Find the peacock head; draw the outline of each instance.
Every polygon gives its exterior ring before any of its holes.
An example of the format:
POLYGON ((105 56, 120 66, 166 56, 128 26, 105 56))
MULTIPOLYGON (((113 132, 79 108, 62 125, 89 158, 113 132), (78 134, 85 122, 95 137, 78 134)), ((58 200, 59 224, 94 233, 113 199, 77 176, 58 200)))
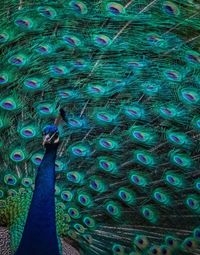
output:
POLYGON ((46 125, 48 126, 44 127, 42 132, 43 134, 43 145, 45 146, 47 144, 51 144, 60 142, 59 141, 59 135, 58 128, 54 125, 46 125))

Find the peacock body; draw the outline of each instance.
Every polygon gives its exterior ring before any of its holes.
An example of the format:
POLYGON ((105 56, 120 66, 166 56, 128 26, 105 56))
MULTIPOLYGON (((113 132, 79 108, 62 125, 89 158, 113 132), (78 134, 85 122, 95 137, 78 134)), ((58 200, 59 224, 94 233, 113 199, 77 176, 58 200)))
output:
MULTIPOLYGON (((20 242, 34 187, 36 173, 44 155, 44 151, 41 143, 42 129, 53 122, 61 107, 66 113, 64 120, 59 127, 60 139, 56 162, 56 184, 55 189, 57 233, 62 239, 73 244, 83 255, 169 255, 200 254, 200 174, 199 170, 200 156, 199 136, 200 132, 200 2, 196 0, 114 0, 94 1, 62 0, 53 1, 23 0, 4 0, 1 5, 1 15, 0 46, 1 54, 0 89, 0 225, 10 231, 11 255, 15 252, 20 242)), ((7 254, 2 243, 1 254, 7 254)))

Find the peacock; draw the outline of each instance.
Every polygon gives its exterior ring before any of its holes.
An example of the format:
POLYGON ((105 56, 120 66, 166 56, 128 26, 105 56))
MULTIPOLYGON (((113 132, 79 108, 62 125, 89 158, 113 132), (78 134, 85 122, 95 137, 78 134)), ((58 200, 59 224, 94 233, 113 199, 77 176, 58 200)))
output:
POLYGON ((0 35, 1 67, 0 72, 0 255, 15 254, 20 244, 35 186, 36 175, 45 153, 42 143, 42 130, 47 130, 61 111, 62 117, 58 129, 60 139, 55 162, 55 208, 59 253, 71 255, 70 250, 79 255, 200 255, 200 249, 200 107, 200 0, 28 0, 1 0, 0 19, 1 24, 0 35))

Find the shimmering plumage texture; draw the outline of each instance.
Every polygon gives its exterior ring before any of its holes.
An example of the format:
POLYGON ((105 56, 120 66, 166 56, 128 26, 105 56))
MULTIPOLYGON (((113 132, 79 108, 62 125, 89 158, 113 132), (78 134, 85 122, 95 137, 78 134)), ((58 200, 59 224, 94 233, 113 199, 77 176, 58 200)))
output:
POLYGON ((200 124, 200 54, 199 50, 200 30, 200 4, 198 0, 113 0, 98 1, 84 0, 35 1, 29 0, 5 0, 1 7, 0 49, 1 53, 0 90, 0 223, 10 228, 12 252, 16 251, 20 240, 35 183, 36 170, 45 154, 41 144, 43 128, 53 123, 61 107, 66 111, 65 121, 59 126, 60 140, 56 163, 56 184, 55 189, 57 225, 58 235, 73 240, 82 253, 88 255, 154 254, 171 255, 200 254, 199 242, 200 184, 199 166, 200 158, 199 140, 200 124))

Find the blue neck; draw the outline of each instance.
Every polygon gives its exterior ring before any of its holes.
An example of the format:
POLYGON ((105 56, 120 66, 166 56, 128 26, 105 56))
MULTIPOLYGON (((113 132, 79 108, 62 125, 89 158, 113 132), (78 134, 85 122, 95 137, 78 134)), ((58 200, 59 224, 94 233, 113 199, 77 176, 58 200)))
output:
POLYGON ((46 146, 46 151, 40 166, 39 166, 35 184, 35 188, 26 223, 21 241, 17 251, 14 255, 59 255, 58 241, 56 232, 55 209, 55 200, 54 196, 55 188, 55 163, 58 144, 52 144, 46 146))

